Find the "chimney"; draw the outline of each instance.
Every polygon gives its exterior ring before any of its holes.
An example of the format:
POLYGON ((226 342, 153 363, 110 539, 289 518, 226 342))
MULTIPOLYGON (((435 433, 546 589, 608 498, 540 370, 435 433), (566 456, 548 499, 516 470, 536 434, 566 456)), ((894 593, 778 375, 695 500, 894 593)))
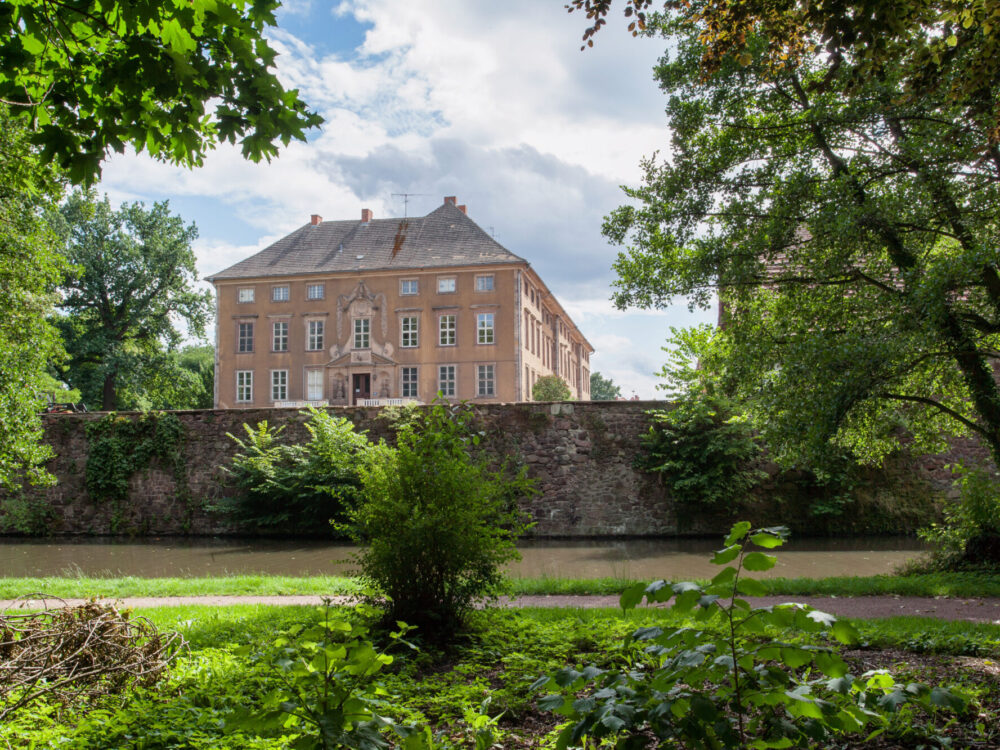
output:
POLYGON ((322 217, 317 214, 312 214, 310 222, 312 226, 316 226, 322 222, 322 217))
POLYGON ((361 221, 366 224, 372 221, 373 217, 373 213, 370 209, 364 208, 361 213, 361 221))
POLYGON ((456 205, 457 201, 457 197, 455 196, 448 196, 444 197, 444 204, 449 204, 456 205))
POLYGON ((456 206, 463 214, 467 214, 467 206, 464 204, 456 206))

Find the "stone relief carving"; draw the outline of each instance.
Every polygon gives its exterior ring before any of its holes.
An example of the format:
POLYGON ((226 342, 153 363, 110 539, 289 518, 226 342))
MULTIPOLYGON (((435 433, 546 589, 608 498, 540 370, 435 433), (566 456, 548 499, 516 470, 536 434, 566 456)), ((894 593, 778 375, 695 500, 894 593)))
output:
POLYGON ((373 293, 362 279, 357 285, 350 295, 339 295, 337 302, 337 340, 340 341, 343 337, 343 319, 346 313, 349 317, 370 316, 378 311, 380 319, 380 326, 383 340, 387 335, 387 301, 384 293, 373 293))

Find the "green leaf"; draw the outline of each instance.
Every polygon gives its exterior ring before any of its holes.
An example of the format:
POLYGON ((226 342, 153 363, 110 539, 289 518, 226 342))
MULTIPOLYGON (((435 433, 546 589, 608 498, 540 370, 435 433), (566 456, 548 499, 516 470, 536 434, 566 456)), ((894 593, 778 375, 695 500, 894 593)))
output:
POLYGON ((748 554, 743 558, 743 567, 748 570, 753 571, 764 571, 772 569, 776 563, 777 557, 756 551, 748 554))
POLYGON ((710 582, 712 586, 717 586, 730 583, 737 577, 737 571, 733 566, 725 568, 713 577, 710 582))
POLYGON ((813 654, 804 649, 793 647, 784 647, 780 649, 780 656, 781 662, 791 669, 796 669, 811 663, 813 659, 813 654))
POLYGON ((830 628, 830 632, 833 638, 846 645, 852 645, 856 643, 860 640, 860 636, 856 628, 847 621, 838 619, 830 628))
POLYGON ((758 546, 770 549, 783 545, 784 541, 779 537, 769 533, 760 532, 751 536, 749 541, 758 546))
POLYGON ((758 580, 750 578, 742 578, 738 581, 736 589, 738 593, 748 596, 757 597, 767 596, 768 591, 767 587, 758 580))
POLYGON ((929 700, 934 705, 950 709, 959 713, 965 710, 965 702, 962 697, 953 692, 941 687, 935 687, 930 690, 929 700))
POLYGON ((555 712, 560 710, 567 701, 563 695, 559 694, 549 694, 539 699, 537 703, 540 710, 545 711, 551 711, 555 712))
POLYGON ((738 557, 742 548, 741 545, 734 544, 716 552, 711 561, 713 564, 720 565, 725 565, 738 557))
POLYGON ((751 529, 751 522, 742 521, 733 525, 728 536, 725 539, 724 544, 728 547, 742 541, 743 539, 751 529))
POLYGON ((646 591, 646 584, 638 583, 628 587, 621 595, 619 602, 622 609, 626 611, 634 608, 641 603, 646 591))

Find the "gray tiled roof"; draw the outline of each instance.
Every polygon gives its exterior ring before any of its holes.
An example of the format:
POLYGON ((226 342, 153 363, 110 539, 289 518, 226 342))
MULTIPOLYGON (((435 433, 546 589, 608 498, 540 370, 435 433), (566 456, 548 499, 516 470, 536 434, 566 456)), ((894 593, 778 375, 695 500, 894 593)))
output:
POLYGON ((408 269, 462 265, 486 265, 525 261, 504 248, 453 204, 446 203, 424 217, 374 220, 365 225, 360 221, 325 221, 315 225, 307 224, 254 255, 207 278, 215 280, 363 270, 408 269))

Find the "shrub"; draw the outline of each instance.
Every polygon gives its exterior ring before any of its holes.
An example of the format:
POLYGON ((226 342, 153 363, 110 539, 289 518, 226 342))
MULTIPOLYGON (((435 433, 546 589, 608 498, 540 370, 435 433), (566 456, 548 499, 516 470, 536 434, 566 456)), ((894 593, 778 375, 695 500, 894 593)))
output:
POLYGON ((843 644, 858 640, 853 626, 804 605, 788 604, 753 609, 743 597, 765 594, 762 583, 742 575, 747 571, 762 571, 774 567, 777 558, 749 547, 775 548, 783 543, 784 529, 752 529, 748 522, 735 524, 712 563, 727 566, 706 586, 661 581, 629 587, 621 596, 622 609, 632 609, 645 598, 651 603, 673 600, 672 608, 686 613, 697 609, 694 618, 707 629, 643 627, 625 641, 630 660, 623 669, 566 669, 538 680, 533 687, 557 690, 538 701, 541 708, 557 712, 570 719, 555 747, 587 746, 587 738, 612 738, 616 748, 647 747, 649 732, 660 740, 691 748, 816 747, 837 735, 871 731, 870 738, 891 729, 903 729, 913 717, 905 707, 964 709, 964 700, 946 690, 915 683, 899 686, 885 670, 873 670, 854 677, 834 648, 762 638, 765 630, 824 631, 843 644))
POLYGON ((351 421, 309 408, 306 428, 311 436, 307 443, 286 445, 279 440, 283 427, 275 429, 264 420, 253 429, 245 424, 246 440, 228 434, 240 448, 229 471, 241 492, 223 505, 223 509, 239 520, 261 528, 280 526, 287 530, 315 533, 331 529, 330 520, 343 521, 346 509, 359 500, 361 482, 358 470, 360 457, 371 447, 365 434, 356 432, 351 421))
POLYGON ((0 498, 0 533, 10 533, 31 536, 43 536, 52 532, 52 525, 56 515, 54 509, 46 499, 30 495, 15 494, 11 496, 0 498))
POLYGON ((683 395, 671 410, 652 410, 647 412, 652 422, 641 444, 645 452, 636 459, 640 469, 659 473, 674 499, 684 503, 723 504, 742 499, 762 475, 751 463, 761 452, 746 421, 733 418, 723 401, 700 394, 683 395))
POLYGON ((959 503, 945 510, 945 521, 940 524, 936 523, 918 532, 920 537, 936 546, 936 550, 932 553, 931 566, 944 569, 1000 569, 1000 484, 995 476, 980 468, 970 468, 959 464, 952 468, 957 476, 955 483, 960 493, 959 503))
POLYGON ((466 405, 451 406, 439 401, 398 426, 396 449, 381 443, 366 454, 361 466, 364 501, 348 513, 350 534, 363 548, 357 557, 364 582, 374 588, 376 601, 385 596, 388 617, 420 626, 426 635, 446 637, 461 624, 464 616, 477 600, 496 598, 503 578, 502 564, 519 557, 514 542, 526 528, 516 500, 535 490, 524 469, 514 472, 506 464, 495 470, 489 466, 487 458, 476 450, 480 435, 474 431, 474 415, 466 405))
POLYGON ((532 388, 532 400, 537 401, 566 401, 571 399, 571 392, 569 387, 565 381, 557 375, 546 375, 538 378, 532 388))

